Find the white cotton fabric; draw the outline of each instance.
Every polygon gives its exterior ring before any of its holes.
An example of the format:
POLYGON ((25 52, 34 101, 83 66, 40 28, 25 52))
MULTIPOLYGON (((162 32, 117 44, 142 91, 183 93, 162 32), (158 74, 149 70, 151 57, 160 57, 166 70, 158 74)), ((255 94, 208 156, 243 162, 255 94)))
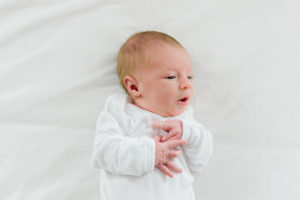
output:
POLYGON ((180 199, 191 200, 196 199, 192 187, 193 179, 191 171, 198 172, 202 170, 207 163, 212 152, 212 138, 210 132, 199 123, 194 120, 192 107, 189 107, 185 112, 178 116, 165 118, 151 112, 142 109, 130 103, 125 94, 116 94, 108 97, 105 106, 98 119, 92 161, 94 166, 101 169, 100 176, 100 190, 101 200, 155 200, 165 200, 170 199, 175 200, 180 199), (164 174, 158 169, 154 167, 155 159, 155 141, 151 138, 159 134, 164 134, 163 130, 152 128, 151 125, 152 121, 159 120, 176 119, 182 120, 183 124, 183 134, 182 138, 188 143, 180 147, 183 153, 172 161, 183 170, 182 173, 174 173, 174 177, 171 178, 164 174))

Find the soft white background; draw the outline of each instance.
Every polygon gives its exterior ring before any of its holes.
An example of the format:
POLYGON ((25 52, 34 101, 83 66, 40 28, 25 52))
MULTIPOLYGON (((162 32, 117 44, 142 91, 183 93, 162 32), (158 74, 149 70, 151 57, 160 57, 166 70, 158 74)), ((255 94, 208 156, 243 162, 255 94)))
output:
POLYGON ((153 0, 149 1, 131 0, 108 1, 94 0, 0 0, 0 200, 98 200, 98 171, 91 168, 90 162, 96 119, 103 106, 103 102, 108 95, 120 90, 115 72, 115 60, 118 49, 128 36, 137 31, 150 30, 159 30, 170 34, 180 41, 190 53, 195 72, 196 94, 194 101, 196 116, 213 134, 215 146, 214 153, 206 170, 196 176, 194 187, 198 200, 300 200, 300 78, 300 23, 299 0, 201 0, 197 1, 185 0, 153 0))

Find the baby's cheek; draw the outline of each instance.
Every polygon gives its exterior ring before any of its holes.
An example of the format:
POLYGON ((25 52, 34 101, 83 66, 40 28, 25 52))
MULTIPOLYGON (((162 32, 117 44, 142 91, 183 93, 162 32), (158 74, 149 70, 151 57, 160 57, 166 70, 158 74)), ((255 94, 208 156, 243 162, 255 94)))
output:
POLYGON ((161 106, 167 107, 173 105, 170 103, 174 102, 170 100, 173 99, 169 96, 171 95, 169 95, 165 93, 165 94, 160 95, 158 99, 159 99, 159 104, 160 102, 161 106))
POLYGON ((163 88, 161 93, 162 95, 165 99, 169 99, 170 100, 175 98, 176 96, 177 98, 177 91, 172 88, 164 87, 166 88, 163 88))

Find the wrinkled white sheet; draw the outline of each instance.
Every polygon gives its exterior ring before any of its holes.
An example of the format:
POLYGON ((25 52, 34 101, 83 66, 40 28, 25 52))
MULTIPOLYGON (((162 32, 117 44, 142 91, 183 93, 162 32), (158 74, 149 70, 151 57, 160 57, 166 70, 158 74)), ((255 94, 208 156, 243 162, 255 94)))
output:
POLYGON ((196 177, 194 187, 198 199, 213 200, 227 199, 234 200, 300 200, 300 141, 300 83, 299 79, 300 67, 300 24, 299 2, 295 0, 262 0, 246 1, 224 0, 183 1, 179 0, 153 1, 123 0, 116 1, 45 0, 41 1, 35 0, 20 1, 14 0, 1 0, 0 5, 0 200, 69 200, 98 199, 98 172, 91 167, 90 160, 96 120, 105 99, 108 95, 120 90, 115 72, 115 57, 120 46, 128 36, 137 31, 148 30, 157 30, 169 33, 180 41, 189 51, 195 71, 196 95, 194 102, 197 117, 213 134, 215 147, 213 156, 206 170, 196 177))

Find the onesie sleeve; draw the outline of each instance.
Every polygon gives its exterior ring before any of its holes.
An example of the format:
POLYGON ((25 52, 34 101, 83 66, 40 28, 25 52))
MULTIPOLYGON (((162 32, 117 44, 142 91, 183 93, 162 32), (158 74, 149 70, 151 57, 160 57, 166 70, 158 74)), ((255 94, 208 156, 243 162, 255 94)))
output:
POLYGON ((197 122, 193 119, 182 119, 183 128, 183 132, 182 139, 186 140, 187 144, 183 146, 183 149, 187 159, 187 163, 191 171, 195 172, 199 172, 203 170, 208 162, 213 150, 213 142, 211 134, 209 130, 205 129, 203 125, 197 122))
POLYGON ((92 164, 95 168, 99 168, 104 169, 114 174, 122 175, 126 175, 139 176, 154 169, 155 161, 155 143, 153 139, 145 136, 140 138, 135 138, 127 137, 123 134, 120 126, 117 120, 108 110, 109 109, 105 109, 98 118, 96 132, 94 142, 94 147, 92 157, 92 164))

